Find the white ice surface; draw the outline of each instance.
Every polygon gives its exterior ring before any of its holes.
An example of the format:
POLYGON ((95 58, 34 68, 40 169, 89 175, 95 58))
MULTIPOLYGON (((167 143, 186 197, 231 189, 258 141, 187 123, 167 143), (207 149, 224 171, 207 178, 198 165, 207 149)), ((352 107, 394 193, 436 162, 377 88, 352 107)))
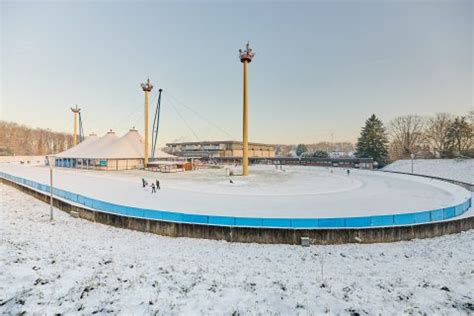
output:
POLYGON ((474 230, 463 233, 430 239, 384 244, 321 246, 305 248, 299 246, 243 244, 218 241, 164 237, 116 228, 71 217, 56 209, 54 224, 49 223, 49 206, 13 188, 0 184, 1 199, 0 220, 0 314, 12 315, 24 312, 28 314, 71 314, 174 315, 229 315, 233 314, 270 315, 349 315, 353 313, 376 315, 419 314, 436 315, 467 315, 474 313, 474 230))
MULTIPOLYGON (((457 159, 414 159, 414 173, 423 175, 434 176, 474 184, 474 159, 465 159, 461 160, 457 159)), ((398 160, 391 164, 383 168, 383 169, 388 171, 411 172, 411 160, 398 160)))
MULTIPOLYGON (((445 182, 418 177, 361 170, 352 170, 350 176, 346 175, 346 170, 311 167, 289 167, 283 172, 268 166, 257 166, 250 169, 252 175, 246 178, 234 177, 234 185, 230 183, 223 170, 204 170, 175 174, 164 174, 141 171, 109 172, 59 168, 55 169, 55 187, 96 199, 124 205, 160 210, 199 214, 253 217, 284 217, 289 218, 320 217, 343 217, 414 212, 437 209, 458 204, 470 197, 471 193, 460 187, 445 182), (141 185, 142 176, 151 183, 158 177, 162 189, 156 194, 152 194, 150 189, 144 190, 141 185)), ((45 184, 49 184, 49 169, 45 167, 10 164, 0 164, 1 171, 45 184)))

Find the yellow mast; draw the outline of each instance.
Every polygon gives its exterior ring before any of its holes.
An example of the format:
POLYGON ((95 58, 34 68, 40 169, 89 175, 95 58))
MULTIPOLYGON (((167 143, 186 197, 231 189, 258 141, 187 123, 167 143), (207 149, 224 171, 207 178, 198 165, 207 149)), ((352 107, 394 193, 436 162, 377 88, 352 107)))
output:
POLYGON ((240 60, 243 64, 243 148, 242 171, 242 176, 248 176, 248 65, 252 60, 255 54, 249 46, 249 43, 247 43, 245 51, 239 50, 240 56, 240 60))
POLYGON ((148 120, 149 96, 149 92, 153 89, 153 85, 151 84, 149 79, 148 78, 146 83, 142 83, 141 86, 144 92, 145 96, 145 106, 144 131, 144 168, 146 169, 148 162, 148 153, 149 155, 148 148, 148 126, 149 118, 148 120))
POLYGON ((73 140, 73 146, 76 146, 77 144, 77 116, 81 109, 80 109, 76 104, 74 108, 71 108, 71 110, 74 114, 74 123, 73 140))

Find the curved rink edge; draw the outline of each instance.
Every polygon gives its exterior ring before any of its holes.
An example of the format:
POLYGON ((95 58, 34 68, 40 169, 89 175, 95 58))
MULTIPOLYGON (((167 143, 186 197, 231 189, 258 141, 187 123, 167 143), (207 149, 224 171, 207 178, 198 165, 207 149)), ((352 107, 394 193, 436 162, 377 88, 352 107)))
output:
MULTIPOLYGON (((267 218, 207 215, 182 213, 133 207, 116 204, 94 199, 68 191, 54 188, 54 196, 84 207, 94 211, 121 216, 149 220, 178 223, 217 226, 286 229, 335 229, 368 228, 386 227, 424 224, 453 219, 465 213, 472 205, 472 196, 461 203, 438 209, 410 213, 351 217, 317 218, 267 218)), ((1 172, 0 177, 6 180, 29 187, 35 190, 49 194, 50 186, 1 172)))

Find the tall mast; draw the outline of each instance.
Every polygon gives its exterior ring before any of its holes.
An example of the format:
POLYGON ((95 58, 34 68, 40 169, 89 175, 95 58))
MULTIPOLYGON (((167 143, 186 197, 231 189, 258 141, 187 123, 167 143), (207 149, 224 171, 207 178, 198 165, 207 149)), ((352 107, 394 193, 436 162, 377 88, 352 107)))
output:
POLYGON ((247 42, 246 48, 243 52, 240 48, 239 52, 240 60, 243 64, 243 146, 242 175, 244 176, 248 176, 248 65, 252 60, 255 54, 247 42))

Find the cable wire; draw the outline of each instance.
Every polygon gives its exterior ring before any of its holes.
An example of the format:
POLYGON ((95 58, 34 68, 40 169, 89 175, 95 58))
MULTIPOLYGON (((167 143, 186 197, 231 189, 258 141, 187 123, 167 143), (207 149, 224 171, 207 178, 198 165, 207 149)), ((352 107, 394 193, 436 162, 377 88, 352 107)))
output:
POLYGON ((172 102, 169 102, 169 103, 175 111, 177 114, 182 120, 194 136, 198 142, 200 139, 193 129, 191 127, 189 124, 184 118, 176 107, 172 102))
POLYGON ((228 132, 224 129, 219 126, 212 121, 203 116, 201 113, 188 106, 179 100, 174 96, 167 91, 167 96, 171 97, 175 102, 189 110, 195 114, 203 120, 217 129, 228 136, 232 138, 233 138, 233 135, 228 132))

